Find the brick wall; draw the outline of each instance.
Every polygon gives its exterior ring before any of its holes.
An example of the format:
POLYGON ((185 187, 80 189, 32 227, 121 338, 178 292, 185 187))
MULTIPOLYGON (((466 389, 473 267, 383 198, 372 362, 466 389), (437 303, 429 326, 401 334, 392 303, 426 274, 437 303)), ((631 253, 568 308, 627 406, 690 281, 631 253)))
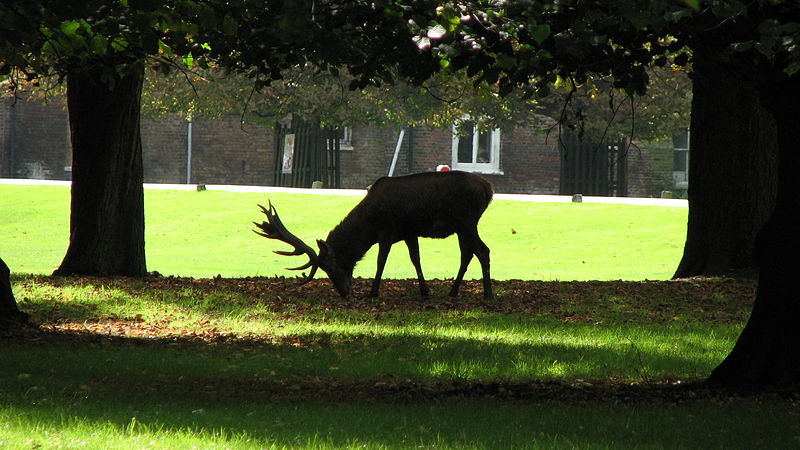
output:
POLYGON ((215 120, 196 120, 193 127, 193 175, 197 181, 218 184, 269 185, 273 184, 274 151, 273 128, 240 123, 239 116, 229 116, 215 120))
POLYGON ((660 197, 662 190, 672 190, 672 166, 673 150, 670 143, 664 143, 640 144, 630 147, 627 154, 628 166, 628 197, 660 197))
POLYGON ((184 119, 176 115, 163 117, 156 121, 142 121, 141 128, 143 149, 144 181, 150 183, 184 183, 186 179, 186 168, 187 124, 184 119))
POLYGON ((412 146, 414 153, 410 172, 419 172, 434 171, 439 164, 451 165, 452 157, 452 135, 449 127, 417 127, 412 131, 413 142, 412 146))
POLYGON ((0 119, 2 123, 0 139, 4 155, 0 159, 0 174, 7 177, 62 180, 69 179, 70 173, 64 169, 71 165, 68 118, 66 110, 60 102, 42 103, 23 99, 3 98, 0 119))
MULTIPOLYGON (((227 116, 219 119, 196 119, 192 121, 191 174, 191 183, 220 184, 272 185, 274 158, 273 128, 255 125, 240 125, 239 116, 227 116)), ((188 122, 176 114, 155 120, 142 122, 142 134, 145 182, 172 183, 185 183, 187 178, 188 136, 188 122)))
MULTIPOLYGON (((519 193, 557 194, 559 186, 559 167, 560 161, 555 138, 546 136, 541 129, 520 128, 513 130, 501 132, 501 174, 482 174, 494 185, 496 192, 519 193)), ((343 166, 342 177, 344 187, 363 187, 388 172, 398 133, 394 130, 389 131, 373 128, 355 128, 353 132, 353 154, 342 153, 343 166)), ((452 160, 452 138, 450 127, 416 127, 407 131, 396 167, 395 175, 435 170, 440 163, 450 165, 452 160), (414 153, 410 158, 408 153, 409 139, 414 153)))
MULTIPOLYGON (((400 131, 389 127, 354 127, 352 133, 352 150, 342 150, 340 155, 341 167, 341 180, 343 188, 355 188, 362 189, 370 185, 377 179, 388 174, 389 169, 397 140, 400 131)), ((404 142, 401 152, 405 159, 407 152, 407 138, 404 142)), ((402 170, 397 174, 402 174, 403 162, 398 162, 397 166, 402 170)))
MULTIPOLYGON (((241 125, 238 116, 228 116, 215 120, 195 119, 192 124, 192 144, 191 183, 218 184, 272 185, 274 180, 275 147, 273 126, 241 125)), ((68 179, 70 174, 63 170, 71 162, 67 115, 63 107, 56 103, 47 104, 19 101, 13 107, 10 100, 4 100, 0 107, 0 177, 45 177, 51 179, 68 179)), ((556 136, 546 136, 547 124, 501 131, 500 174, 484 174, 493 184, 497 192, 509 193, 557 194, 559 190, 560 162, 556 136)), ((162 183, 185 183, 187 172, 187 121, 176 114, 152 120, 145 120, 141 123, 145 182, 162 183)), ((341 179, 343 188, 364 188, 388 173, 400 130, 393 127, 355 127, 352 132, 352 148, 341 151, 341 179)), ((452 137, 449 127, 414 127, 406 130, 396 165, 395 175, 435 170, 437 164, 451 164, 452 137)), ((653 166, 662 167, 670 153, 661 151, 653 160, 646 150, 632 149, 628 159, 629 196, 657 196, 660 192, 659 181, 664 175, 654 174, 653 166)))
POLYGON ((11 138, 10 134, 12 129, 10 124, 11 118, 11 111, 8 105, 9 99, 0 99, 0 122, 0 177, 12 177, 11 162, 11 138))
POLYGON ((672 178, 674 151, 671 139, 659 142, 649 143, 645 145, 642 151, 649 161, 648 177, 646 187, 646 195, 655 197, 660 196, 662 190, 675 190, 672 178))
POLYGON ((518 128, 513 130, 506 131, 501 134, 501 168, 504 175, 487 177, 493 182, 496 191, 506 193, 557 194, 559 189, 560 159, 557 147, 557 138, 553 136, 547 136, 542 128, 518 128))

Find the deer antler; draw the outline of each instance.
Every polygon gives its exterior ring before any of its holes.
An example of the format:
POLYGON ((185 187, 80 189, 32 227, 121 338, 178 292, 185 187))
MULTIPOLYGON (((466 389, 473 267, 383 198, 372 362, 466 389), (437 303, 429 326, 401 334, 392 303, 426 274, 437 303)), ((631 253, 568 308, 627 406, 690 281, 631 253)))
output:
POLYGON ((310 274, 301 281, 301 284, 305 284, 311 280, 319 266, 318 257, 314 250, 300 239, 285 228, 270 200, 268 209, 259 204, 259 206, 268 219, 262 223, 252 222, 262 231, 252 230, 257 234, 267 238, 279 240, 292 246, 294 251, 274 251, 274 253, 286 256, 296 256, 305 254, 309 257, 309 261, 304 265, 294 268, 289 268, 289 270, 303 270, 311 268, 310 274))

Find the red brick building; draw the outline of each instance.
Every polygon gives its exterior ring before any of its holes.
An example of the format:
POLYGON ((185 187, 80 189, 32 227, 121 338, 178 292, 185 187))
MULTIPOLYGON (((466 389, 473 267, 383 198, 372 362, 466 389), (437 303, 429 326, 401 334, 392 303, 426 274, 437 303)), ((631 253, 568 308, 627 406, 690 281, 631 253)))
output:
MULTIPOLYGON (((499 193, 559 194, 561 190, 562 161, 555 132, 548 136, 545 125, 507 130, 482 131, 462 129, 459 136, 451 127, 407 127, 398 146, 399 129, 373 126, 355 127, 344 131, 340 142, 339 163, 340 188, 364 188, 381 176, 387 175, 396 153, 394 175, 435 170, 438 165, 481 173, 492 182, 499 193)), ((238 115, 216 119, 196 119, 191 122, 175 115, 142 122, 142 133, 145 182, 156 183, 275 185, 282 167, 285 143, 275 127, 241 124, 238 115)), ((67 113, 63 105, 3 99, 0 105, 0 178, 36 178, 62 180, 70 178, 71 151, 67 113)), ((638 151, 624 159, 627 187, 616 195, 657 196, 662 188, 654 182, 664 176, 652 173, 651 158, 646 152, 638 151)))

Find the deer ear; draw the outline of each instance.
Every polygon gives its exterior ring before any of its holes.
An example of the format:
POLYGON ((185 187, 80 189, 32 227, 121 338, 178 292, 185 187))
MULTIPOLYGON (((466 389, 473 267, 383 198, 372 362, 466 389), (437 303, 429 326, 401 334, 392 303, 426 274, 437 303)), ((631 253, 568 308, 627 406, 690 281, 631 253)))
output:
POLYGON ((319 239, 318 238, 317 243, 317 244, 320 250, 320 256, 325 255, 329 255, 333 253, 330 247, 326 241, 319 239))

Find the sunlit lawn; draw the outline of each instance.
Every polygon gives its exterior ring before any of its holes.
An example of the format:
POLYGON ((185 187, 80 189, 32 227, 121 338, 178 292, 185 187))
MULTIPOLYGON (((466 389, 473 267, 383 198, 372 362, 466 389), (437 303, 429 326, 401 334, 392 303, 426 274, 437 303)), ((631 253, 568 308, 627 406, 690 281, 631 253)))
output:
MULTIPOLYGON (((455 301, 443 296, 449 283, 433 281, 433 298, 420 302, 413 282, 389 281, 380 300, 362 298, 367 281, 360 280, 354 299, 338 299, 326 279, 303 286, 277 278, 227 279, 237 277, 285 275, 284 267, 301 262, 270 253, 284 246, 253 235, 251 221, 260 219, 256 204, 272 199, 287 226, 308 241, 323 237, 359 199, 345 196, 146 190, 148 269, 162 274, 223 279, 68 279, 26 274, 49 274, 61 261, 68 239, 68 188, 0 185, 0 254, 12 268, 15 294, 20 306, 43 331, 0 340, 0 448, 628 448, 796 448, 800 431, 797 403, 782 397, 710 395, 675 390, 703 379, 729 351, 749 314, 752 284, 720 280, 566 284, 564 280, 669 280, 682 252, 687 210, 673 207, 538 203, 495 199, 481 221, 481 234, 491 249, 497 299, 483 302, 475 281, 455 301), (666 387, 664 398, 641 390, 645 386, 666 387), (513 280, 562 280, 556 284, 513 280)), ((457 242, 422 240, 423 266, 429 279, 452 278, 458 263, 457 242)), ((384 277, 398 279, 414 277, 404 246, 393 251, 384 277)), ((374 269, 374 251, 359 266, 356 276, 370 278, 374 269)), ((478 278, 477 263, 469 277, 478 278)))
MULTIPOLYGON (((480 222, 480 233, 492 252, 492 275, 494 279, 558 280, 670 279, 681 256, 685 236, 687 209, 678 207, 528 202, 494 199, 480 222)), ((307 242, 323 238, 361 198, 352 196, 276 193, 239 193, 219 191, 184 191, 147 189, 146 194, 146 250, 149 270, 166 275, 205 277, 220 275, 224 277, 290 275, 285 269, 301 262, 273 254, 271 250, 286 249, 285 244, 264 239, 251 232, 253 221, 261 221, 262 215, 256 205, 272 200, 288 228, 307 242)), ((14 272, 49 274, 58 266, 67 248, 69 232, 69 189, 63 186, 28 186, 0 185, 0 254, 14 272)), ((455 236, 444 240, 424 239, 420 242, 423 268, 428 278, 453 278, 457 269, 459 253, 455 236)), ((415 278, 405 247, 401 242, 391 252, 384 276, 388 278, 415 278)), ((374 274, 376 249, 372 248, 356 269, 356 276, 370 277, 374 274)), ((479 264, 470 266, 467 278, 480 278, 479 264)))

